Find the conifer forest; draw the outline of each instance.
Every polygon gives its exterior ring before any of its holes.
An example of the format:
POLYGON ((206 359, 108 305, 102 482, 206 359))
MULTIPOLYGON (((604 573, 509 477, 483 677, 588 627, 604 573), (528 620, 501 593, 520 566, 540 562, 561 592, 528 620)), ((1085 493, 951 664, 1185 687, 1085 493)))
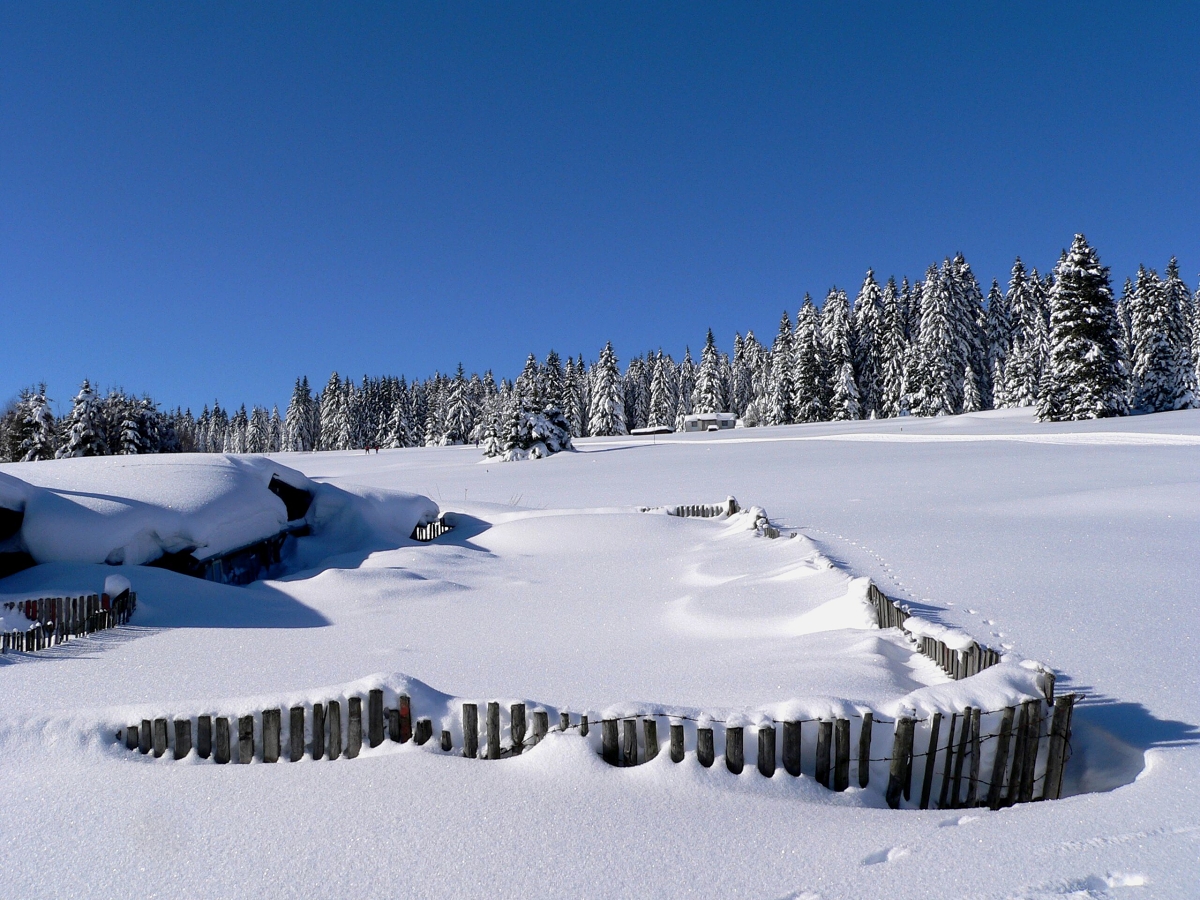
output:
POLYGON ((1080 420, 1196 407, 1200 346, 1200 291, 1189 291, 1172 257, 1163 274, 1142 265, 1116 295, 1107 269, 1083 236, 1077 234, 1052 271, 1042 274, 1016 259, 1005 286, 994 280, 985 294, 962 254, 929 267, 920 281, 880 279, 869 269, 852 303, 846 291, 833 287, 819 305, 807 294, 794 317, 786 310, 768 344, 751 332, 734 335, 731 350, 722 351, 710 329, 697 360, 688 349, 679 361, 659 350, 628 358, 623 371, 616 350, 608 342, 594 361, 549 352, 542 362, 531 352, 522 371, 512 380, 458 370, 421 379, 389 376, 354 379, 335 373, 319 388, 305 376, 296 379, 287 408, 205 406, 197 415, 190 409, 163 410, 153 399, 116 389, 102 392, 85 380, 64 416, 55 417, 44 385, 25 388, 0 417, 0 452, 8 461, 169 452, 249 453, 478 444, 487 455, 498 456, 542 445, 550 453, 570 446, 571 437, 620 435, 645 427, 681 429, 683 417, 695 413, 733 412, 746 427, 904 416, 945 416, 994 408, 1035 407, 1040 421, 1080 420))

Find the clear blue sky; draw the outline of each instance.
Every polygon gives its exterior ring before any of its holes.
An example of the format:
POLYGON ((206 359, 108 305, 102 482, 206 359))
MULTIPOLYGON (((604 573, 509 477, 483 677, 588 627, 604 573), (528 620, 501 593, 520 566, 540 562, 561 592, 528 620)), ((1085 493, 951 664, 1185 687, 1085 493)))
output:
POLYGON ((611 338, 622 360, 658 345, 677 355, 712 327, 726 350, 736 329, 771 339, 783 308, 794 314, 806 290, 819 299, 833 283, 855 292, 866 269, 918 278, 929 264, 962 249, 983 283, 1006 276, 1015 254, 1044 269, 1082 229, 1121 282, 1142 261, 1161 269, 1174 253, 1193 287, 1200 264, 1200 20, 1197 4, 584 4, 278 3, 43 4, 5 1, 0 18, 0 395, 45 378, 61 407, 84 376, 175 404, 285 403, 297 374, 323 384, 330 372, 423 375, 458 364, 515 376, 528 351, 595 354, 611 338))

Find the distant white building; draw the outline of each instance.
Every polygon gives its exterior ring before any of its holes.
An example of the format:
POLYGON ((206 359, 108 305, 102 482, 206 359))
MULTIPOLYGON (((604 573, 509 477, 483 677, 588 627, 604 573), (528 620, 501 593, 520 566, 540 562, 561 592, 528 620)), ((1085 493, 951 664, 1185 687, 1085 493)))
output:
POLYGON ((736 426, 736 416, 732 413, 706 413, 685 416, 683 422, 683 432, 702 432, 732 429, 736 426))

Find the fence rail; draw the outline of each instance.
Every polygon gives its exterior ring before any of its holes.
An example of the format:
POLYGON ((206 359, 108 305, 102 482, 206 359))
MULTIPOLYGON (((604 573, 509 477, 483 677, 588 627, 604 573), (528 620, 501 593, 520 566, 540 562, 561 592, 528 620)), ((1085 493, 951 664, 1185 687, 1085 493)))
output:
MULTIPOLYGON (((645 714, 600 719, 600 756, 613 767, 637 766, 666 752, 675 764, 691 755, 705 768, 714 766, 717 728, 723 735, 725 768, 735 776, 744 772, 746 731, 756 731, 755 769, 764 777, 775 777, 778 758, 787 776, 809 775, 829 790, 844 791, 850 786, 852 773, 860 789, 871 785, 871 763, 888 763, 884 795, 893 809, 913 799, 914 775, 919 773, 918 809, 993 808, 1060 797, 1069 744, 1071 718, 1075 695, 1069 693, 1044 711, 1041 698, 989 712, 971 708, 951 713, 943 744, 943 712, 921 719, 911 716, 879 720, 869 711, 859 716, 760 722, 750 727, 679 715, 645 714), (890 755, 871 757, 876 724, 894 725, 890 755), (924 752, 914 750, 919 730, 924 752), (664 743, 658 726, 666 724, 664 743)), ((365 742, 373 748, 387 741, 423 745, 434 739, 432 718, 415 716, 410 697, 400 693, 388 707, 382 688, 368 691, 365 731, 362 696, 345 697, 346 725, 342 724, 342 699, 289 707, 286 736, 280 707, 246 715, 143 719, 115 732, 129 751, 183 759, 193 752, 218 764, 356 758, 365 742)), ((442 728, 435 748, 470 759, 503 760, 535 747, 550 731, 550 711, 512 703, 505 723, 500 702, 484 703, 462 703, 458 742, 450 729, 442 728)), ((559 710, 556 730, 588 736, 593 723, 588 715, 559 710)))
POLYGON ((91 594, 72 597, 39 598, 5 603, 5 609, 22 613, 32 623, 27 629, 11 630, 0 633, 0 653, 17 652, 35 652, 59 645, 75 637, 79 637, 127 623, 136 607, 136 592, 125 591, 111 599, 107 594, 91 594))

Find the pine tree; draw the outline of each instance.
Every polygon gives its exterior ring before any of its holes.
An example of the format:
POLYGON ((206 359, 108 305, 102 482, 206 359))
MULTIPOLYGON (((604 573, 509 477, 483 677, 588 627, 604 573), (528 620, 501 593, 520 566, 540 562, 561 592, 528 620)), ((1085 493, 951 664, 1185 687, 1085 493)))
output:
MULTIPOLYGON (((462 364, 459 363, 455 377, 451 385, 446 411, 445 430, 441 440, 442 445, 456 445, 466 443, 473 427, 474 413, 467 390, 467 382, 462 364)), ((526 402, 533 403, 532 397, 526 402)))
POLYGON ((954 302, 949 282, 948 264, 940 271, 931 265, 923 282, 921 328, 918 344, 918 369, 912 403, 912 413, 921 416, 951 415, 961 410, 962 373, 966 365, 960 345, 955 338, 953 322, 954 302))
POLYGON ((63 443, 56 452, 56 458, 69 458, 107 455, 108 449, 101 434, 99 403, 92 389, 89 381, 85 379, 79 392, 74 399, 72 409, 63 423, 65 434, 63 443))
POLYGON ((623 435, 627 433, 621 378, 612 346, 609 341, 601 352, 600 356, 592 371, 592 398, 588 417, 590 433, 595 436, 623 435))
POLYGON ((272 453, 280 453, 283 449, 283 442, 284 426, 277 406, 273 405, 270 417, 268 429, 268 447, 267 452, 272 453))
MULTIPOLYGON (((1190 408, 1195 402, 1190 354, 1177 321, 1183 314, 1175 308, 1179 300, 1168 293, 1167 287, 1152 270, 1147 270, 1144 266, 1139 269, 1130 307, 1132 347, 1131 404, 1139 410, 1151 412, 1190 408)), ((1178 279, 1177 269, 1173 275, 1178 279)))
POLYGON ((720 375, 720 359, 711 328, 709 329, 702 354, 701 363, 693 393, 692 410, 697 414, 727 412, 727 404, 720 375))
POLYGON ((650 411, 648 425, 652 427, 662 427, 673 428, 675 424, 677 401, 674 377, 674 365, 670 358, 663 355, 660 349, 655 360, 651 386, 650 411))
POLYGON ((46 396, 46 386, 43 382, 36 389, 24 391, 18 404, 18 423, 16 450, 11 456, 17 460, 26 462, 52 459, 56 456, 57 444, 56 423, 46 396))
POLYGON ((341 408, 344 397, 340 378, 336 370, 331 375, 324 390, 321 394, 319 402, 320 410, 320 430, 317 448, 323 450, 331 450, 338 449, 339 432, 342 419, 341 408))
POLYGON ((1197 404, 1197 379, 1191 352, 1193 338, 1191 298, 1188 290, 1179 275, 1177 258, 1172 257, 1168 264, 1163 285, 1164 300, 1169 312, 1169 336, 1174 358, 1174 409, 1196 408, 1197 404))
POLYGON ((766 425, 782 425, 791 424, 796 421, 794 403, 795 399, 793 337, 791 320, 788 313, 784 311, 774 343, 770 352, 770 379, 764 412, 766 425))
POLYGON ((880 415, 883 403, 884 357, 883 351, 884 327, 883 295, 874 277, 873 269, 868 271, 854 305, 852 337, 854 365, 861 402, 862 414, 867 418, 880 415))
POLYGON ((979 412, 983 407, 982 400, 977 385, 977 377, 968 365, 964 370, 963 381, 963 413, 979 412))
POLYGON ((678 402, 675 427, 677 431, 683 431, 683 422, 685 417, 692 414, 692 400, 696 379, 696 368, 690 354, 690 348, 685 347, 685 356, 679 365, 676 380, 678 402))
MULTIPOLYGON (((990 372, 1002 371, 1012 347, 1013 336, 1011 313, 1005 295, 1001 292, 998 282, 993 280, 987 299, 986 321, 987 363, 990 372)), ((993 374, 992 380, 994 394, 1003 392, 1002 387, 993 374)), ((993 397, 993 405, 999 407, 1003 405, 993 397)))
POLYGON ((843 363, 834 381, 833 390, 830 406, 830 418, 834 421, 842 421, 855 420, 861 418, 861 408, 852 365, 848 361, 843 363))
POLYGON ((849 302, 845 292, 833 287, 829 292, 821 311, 822 339, 826 350, 828 366, 826 377, 832 385, 839 376, 843 365, 848 362, 853 364, 849 302))
POLYGON ((1082 234, 1077 234, 1068 253, 1064 254, 1056 270, 1050 297, 1050 358, 1043 391, 1039 400, 1038 415, 1042 422, 1099 418, 1126 414, 1128 410, 1125 379, 1118 346, 1119 327, 1108 272, 1082 234))
POLYGON ((551 349, 542 368, 543 382, 543 408, 557 408, 561 410, 564 404, 564 372, 559 355, 551 349))
MULTIPOLYGON (((880 400, 880 415, 884 417, 894 417, 900 414, 904 380, 904 361, 907 348, 907 339, 905 333, 905 315, 902 294, 898 291, 894 278, 889 278, 883 294, 883 332, 881 344, 883 357, 882 392, 880 400)), ((906 278, 904 293, 909 292, 906 278)))
POLYGON ((807 294, 798 314, 793 347, 793 405, 795 421, 804 423, 824 421, 829 418, 826 383, 823 377, 827 367, 820 328, 819 313, 807 294))
POLYGON ((584 413, 583 393, 581 387, 581 374, 574 361, 568 357, 564 375, 564 387, 563 410, 572 437, 582 437, 584 433, 584 424, 586 417, 584 413))
POLYGON ((270 451, 270 429, 271 425, 269 415, 265 408, 255 405, 252 409, 250 414, 246 437, 246 452, 256 454, 264 454, 270 451))

